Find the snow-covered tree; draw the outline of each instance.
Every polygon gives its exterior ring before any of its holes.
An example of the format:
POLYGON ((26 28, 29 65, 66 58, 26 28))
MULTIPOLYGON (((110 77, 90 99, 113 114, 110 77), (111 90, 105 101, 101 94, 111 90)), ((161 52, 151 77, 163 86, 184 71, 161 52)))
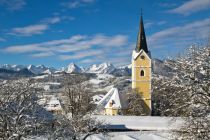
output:
POLYGON ((177 116, 181 116, 186 118, 185 124, 180 135, 181 139, 195 139, 197 140, 210 139, 210 116, 209 118, 210 110, 210 74, 209 76, 210 70, 210 48, 209 44, 204 47, 199 47, 196 45, 194 45, 188 49, 186 55, 173 60, 167 60, 166 63, 169 67, 173 68, 175 72, 172 78, 159 78, 153 79, 153 110, 155 110, 154 114, 156 115, 177 116))
POLYGON ((81 139, 85 139, 90 135, 95 134, 101 132, 101 128, 103 123, 98 121, 93 117, 92 116, 93 106, 91 101, 90 90, 91 86, 89 85, 85 76, 79 75, 66 75, 66 77, 64 83, 65 109, 64 107, 65 111, 66 114, 62 116, 58 116, 53 129, 54 129, 53 137, 61 138, 68 137, 68 139, 72 139, 74 140, 81 139))
POLYGON ((9 81, 5 83, 0 84, 0 137, 3 139, 16 139, 18 140, 25 137, 25 138, 30 135, 34 135, 43 133, 43 129, 47 126, 48 120, 52 116, 37 104, 37 95, 39 91, 40 90, 33 85, 29 81, 25 79, 20 79, 22 80, 13 81, 9 81))
POLYGON ((149 110, 147 106, 142 98, 141 93, 138 93, 138 91, 134 89, 135 90, 130 91, 132 92, 128 94, 128 106, 127 115, 131 115, 140 116, 147 115, 148 113, 147 111, 149 110))

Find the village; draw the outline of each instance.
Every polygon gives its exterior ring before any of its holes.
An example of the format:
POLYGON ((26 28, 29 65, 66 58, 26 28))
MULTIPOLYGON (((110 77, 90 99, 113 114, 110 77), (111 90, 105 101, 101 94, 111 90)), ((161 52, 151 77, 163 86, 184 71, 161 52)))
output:
POLYGON ((127 0, 104 1, 100 0, 68 0, 56 1, 46 0, 45 4, 40 1, 14 0, 0 0, 0 18, 3 19, 0 25, 0 140, 210 140, 210 134, 210 38, 210 20, 208 12, 210 7, 210 0, 192 0, 171 2, 167 1, 157 1, 135 0, 131 1, 127 0))

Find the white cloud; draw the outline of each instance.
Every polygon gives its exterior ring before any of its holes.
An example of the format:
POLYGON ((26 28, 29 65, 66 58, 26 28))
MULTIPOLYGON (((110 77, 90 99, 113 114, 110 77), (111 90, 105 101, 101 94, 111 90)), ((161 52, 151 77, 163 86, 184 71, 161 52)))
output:
POLYGON ((80 63, 84 64, 88 63, 87 64, 96 62, 98 60, 94 59, 84 59, 80 61, 80 63))
POLYGON ((26 36, 30 36, 39 34, 43 34, 48 28, 49 30, 49 28, 51 24, 55 24, 61 22, 63 20, 74 20, 74 17, 68 16, 60 16, 62 17, 55 16, 57 17, 46 18, 40 21, 40 23, 32 25, 30 25, 23 27, 16 27, 12 29, 10 33, 7 33, 11 35, 26 36))
POLYGON ((210 8, 210 0, 190 0, 178 7, 169 11, 170 13, 174 13, 186 15, 192 14, 192 13, 203 10, 208 9, 210 8))
POLYGON ((89 56, 90 54, 92 55, 101 53, 101 51, 109 50, 109 48, 112 49, 117 47, 118 48, 127 44, 128 42, 127 36, 121 35, 110 36, 100 35, 88 36, 76 35, 67 39, 55 40, 50 41, 41 43, 30 44, 22 45, 10 46, 6 47, 3 51, 7 53, 32 53, 36 54, 35 56, 38 54, 43 54, 49 52, 53 52, 54 54, 58 54, 62 60, 71 59, 78 59, 89 56), (65 53, 72 53, 76 55, 70 55, 65 53), (88 50, 89 51, 84 51, 84 50, 88 50), (91 50, 95 49, 94 50, 94 51, 91 50))
POLYGON ((24 27, 19 27, 13 28, 11 33, 9 34, 24 36, 30 36, 36 34, 41 34, 46 30, 48 29, 48 25, 46 24, 37 24, 35 25, 31 25, 24 27))
POLYGON ((189 45, 192 43, 194 43, 199 40, 200 41, 206 38, 207 36, 210 32, 210 18, 205 19, 200 21, 196 21, 182 26, 177 26, 166 29, 156 33, 148 37, 148 42, 151 47, 162 47, 170 45, 180 46, 189 45))
POLYGON ((62 60, 66 60, 79 59, 92 56, 95 57, 104 53, 103 51, 97 50, 87 50, 89 51, 84 51, 76 52, 75 54, 71 55, 61 55, 58 57, 62 60))
POLYGON ((73 0, 71 1, 62 3, 62 5, 70 9, 76 8, 92 3, 93 3, 97 0, 73 0))
POLYGON ((55 54, 52 52, 40 52, 42 53, 31 54, 30 56, 37 58, 46 57, 53 56, 55 54))
POLYGON ((47 18, 43 20, 43 23, 48 24, 53 24, 58 23, 62 20, 61 19, 60 17, 54 17, 50 18, 47 18))
POLYGON ((25 0, 0 0, 0 4, 1 6, 5 6, 8 10, 13 11, 19 10, 23 8, 26 4, 25 0))

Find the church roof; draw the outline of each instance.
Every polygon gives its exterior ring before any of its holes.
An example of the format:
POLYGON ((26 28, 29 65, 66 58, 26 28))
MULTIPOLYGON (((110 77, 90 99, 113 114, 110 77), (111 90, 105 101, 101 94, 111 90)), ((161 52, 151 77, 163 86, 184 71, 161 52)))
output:
POLYGON ((147 46, 147 44, 145 32, 144 28, 143 19, 142 15, 141 14, 140 24, 138 36, 137 40, 136 49, 135 48, 136 52, 139 52, 142 48, 147 54, 149 52, 147 46))
POLYGON ((127 107, 127 98, 125 94, 123 93, 119 93, 117 88, 112 88, 104 97, 98 104, 98 107, 106 108, 110 108, 110 102, 111 104, 112 102, 112 106, 111 108, 122 109, 126 109, 127 107))

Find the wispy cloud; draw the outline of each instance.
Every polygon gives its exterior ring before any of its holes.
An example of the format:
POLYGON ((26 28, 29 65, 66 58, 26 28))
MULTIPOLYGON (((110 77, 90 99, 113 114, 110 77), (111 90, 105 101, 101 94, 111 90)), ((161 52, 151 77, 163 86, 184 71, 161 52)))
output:
POLYGON ((121 49, 120 48, 128 44, 128 40, 127 36, 123 35, 107 36, 100 34, 101 35, 96 34, 98 35, 90 36, 76 35, 71 37, 67 39, 55 40, 50 41, 41 43, 30 44, 4 47, 6 48, 2 50, 4 51, 2 52, 9 53, 24 54, 29 55, 33 57, 48 57, 54 55, 56 55, 59 59, 63 60, 84 59, 88 57, 103 56, 105 57, 108 54, 113 52, 111 51, 116 49, 117 48, 121 49))
POLYGON ((8 34, 12 35, 23 36, 30 36, 39 34, 43 34, 45 31, 49 29, 51 24, 55 24, 61 22, 63 20, 74 20, 74 17, 68 16, 60 16, 62 17, 57 16, 56 17, 46 18, 40 21, 40 23, 26 26, 22 27, 16 27, 11 30, 8 34))
POLYGON ((144 25, 145 28, 149 28, 155 23, 151 22, 146 22, 144 25))
POLYGON ((31 54, 30 56, 34 57, 35 58, 39 58, 52 56, 55 54, 52 52, 40 52, 42 53, 31 54))
POLYGON ((160 21, 156 24, 159 25, 163 25, 167 23, 168 22, 163 20, 161 21, 160 21))
POLYGON ((183 25, 184 26, 177 26, 166 29, 159 32, 154 33, 153 35, 149 36, 148 41, 151 47, 164 47, 170 45, 168 44, 172 44, 176 46, 180 46, 189 45, 197 40, 201 40, 205 39, 210 32, 210 18, 205 19, 200 21, 197 21, 183 25))
POLYGON ((90 50, 88 51, 81 51, 76 53, 72 55, 61 55, 58 57, 62 60, 68 60, 79 59, 92 56, 94 57, 98 55, 102 55, 104 52, 101 50, 90 50))
POLYGON ((42 20, 42 22, 46 24, 46 23, 51 24, 59 23, 61 20, 61 18, 57 16, 56 17, 48 18, 42 20))
POLYGON ((181 14, 185 15, 189 15, 196 12, 203 10, 208 9, 210 8, 210 0, 192 0, 188 1, 180 6, 174 9, 168 11, 171 13, 181 14))
POLYGON ((89 4, 93 3, 97 0, 70 0, 69 2, 65 2, 61 4, 65 7, 66 7, 70 9, 76 8, 89 4))
POLYGON ((25 36, 29 36, 37 34, 41 34, 46 30, 49 28, 47 24, 39 24, 35 25, 31 25, 24 27, 19 27, 13 28, 10 34, 15 35, 25 36))
POLYGON ((13 11, 19 10, 23 8, 26 4, 25 0, 0 0, 0 6, 3 6, 7 8, 8 10, 13 11))

